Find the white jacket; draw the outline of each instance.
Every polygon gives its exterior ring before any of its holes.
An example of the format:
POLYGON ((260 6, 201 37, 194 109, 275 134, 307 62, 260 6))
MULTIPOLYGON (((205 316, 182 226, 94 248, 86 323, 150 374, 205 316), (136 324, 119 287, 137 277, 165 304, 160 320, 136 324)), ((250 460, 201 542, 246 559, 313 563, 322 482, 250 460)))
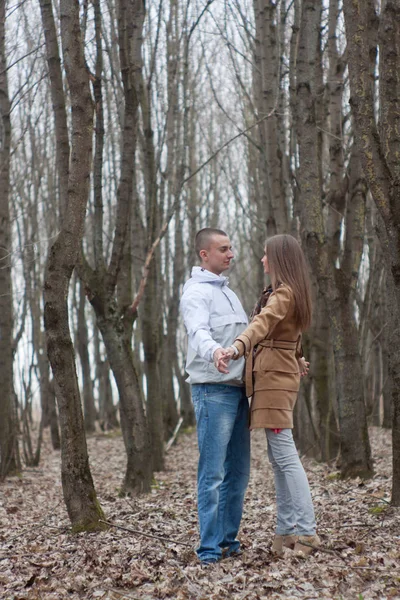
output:
POLYGON ((192 384, 199 383, 220 383, 234 385, 243 385, 244 358, 229 362, 229 374, 220 373, 213 364, 213 354, 217 348, 230 346, 239 334, 241 334, 248 324, 247 316, 236 294, 229 289, 227 277, 220 276, 200 267, 193 267, 191 277, 184 286, 183 293, 180 304, 180 309, 188 335, 188 347, 186 369, 189 376, 187 381, 192 384))

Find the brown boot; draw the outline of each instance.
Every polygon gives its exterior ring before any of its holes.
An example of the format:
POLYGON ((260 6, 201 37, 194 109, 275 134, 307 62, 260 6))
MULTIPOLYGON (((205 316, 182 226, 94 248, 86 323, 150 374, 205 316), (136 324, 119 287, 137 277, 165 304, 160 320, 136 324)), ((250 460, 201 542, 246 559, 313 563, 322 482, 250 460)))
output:
POLYGON ((294 552, 301 553, 305 556, 309 555, 321 545, 321 541, 318 535, 316 534, 312 536, 298 536, 298 539, 294 547, 294 552))
POLYGON ((272 545, 271 551, 275 556, 282 557, 284 554, 284 547, 293 549, 298 539, 298 535, 275 535, 272 545))

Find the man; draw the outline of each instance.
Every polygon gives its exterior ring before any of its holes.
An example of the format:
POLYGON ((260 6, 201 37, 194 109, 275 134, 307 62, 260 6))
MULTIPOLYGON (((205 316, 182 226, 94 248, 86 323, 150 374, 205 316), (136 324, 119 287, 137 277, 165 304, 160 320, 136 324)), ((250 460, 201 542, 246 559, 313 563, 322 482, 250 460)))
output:
POLYGON ((200 543, 197 553, 200 560, 206 564, 215 562, 222 557, 222 549, 227 556, 238 552, 240 544, 236 537, 242 516, 244 496, 249 477, 250 449, 250 436, 248 428, 248 405, 243 382, 244 359, 239 359, 232 364, 229 373, 220 373, 215 366, 225 354, 224 348, 228 347, 245 328, 249 321, 238 298, 228 287, 228 280, 221 274, 229 268, 234 256, 229 238, 223 230, 206 228, 197 233, 195 242, 196 252, 201 262, 201 266, 192 268, 191 278, 185 283, 180 308, 188 334, 188 348, 186 368, 191 389, 196 418, 199 450, 198 479, 198 511, 200 530, 200 543))

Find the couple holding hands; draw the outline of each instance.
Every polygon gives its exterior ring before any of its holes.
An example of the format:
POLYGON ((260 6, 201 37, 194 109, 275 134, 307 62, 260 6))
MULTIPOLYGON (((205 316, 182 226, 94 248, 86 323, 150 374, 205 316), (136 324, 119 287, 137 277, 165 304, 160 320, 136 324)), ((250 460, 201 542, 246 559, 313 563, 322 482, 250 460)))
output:
POLYGON ((308 481, 297 452, 292 436, 293 414, 301 377, 308 373, 308 364, 302 355, 301 334, 310 325, 312 308, 308 270, 303 253, 296 239, 289 235, 277 235, 267 240, 262 261, 265 273, 270 274, 271 286, 263 292, 252 312, 250 325, 238 297, 228 288, 228 279, 221 274, 229 268, 234 256, 229 238, 223 230, 206 228, 197 233, 195 245, 201 266, 192 268, 191 277, 184 286, 180 308, 188 335, 187 368, 196 418, 199 452, 198 477, 198 512, 200 531, 200 543, 197 554, 203 564, 215 563, 224 556, 240 555, 240 543, 236 538, 242 517, 244 497, 248 482, 250 465, 250 430, 256 428, 265 429, 268 445, 268 456, 274 472, 277 507, 276 533, 272 545, 272 553, 283 557, 285 546, 307 555, 320 545, 308 481))

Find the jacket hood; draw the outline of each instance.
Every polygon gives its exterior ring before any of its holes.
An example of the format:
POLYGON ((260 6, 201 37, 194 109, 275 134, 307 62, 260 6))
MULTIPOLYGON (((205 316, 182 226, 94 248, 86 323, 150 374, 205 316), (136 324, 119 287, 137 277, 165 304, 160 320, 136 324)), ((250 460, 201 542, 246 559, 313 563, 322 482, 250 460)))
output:
POLYGON ((222 275, 219 276, 209 271, 198 266, 192 268, 191 274, 191 278, 184 284, 183 293, 190 287, 195 284, 202 283, 211 283, 217 285, 223 286, 228 285, 229 281, 228 278, 222 275))

